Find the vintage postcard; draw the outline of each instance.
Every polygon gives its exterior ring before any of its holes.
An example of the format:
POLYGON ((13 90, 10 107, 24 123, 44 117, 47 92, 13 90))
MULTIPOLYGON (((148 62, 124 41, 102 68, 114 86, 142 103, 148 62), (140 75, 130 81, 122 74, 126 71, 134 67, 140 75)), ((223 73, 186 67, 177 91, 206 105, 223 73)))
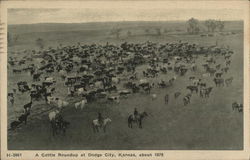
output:
POLYGON ((250 158, 249 145, 249 39, 249 1, 39 1, 1 1, 1 7, 0 72, 1 106, 1 160, 35 160, 82 159, 187 159, 246 160, 250 158))

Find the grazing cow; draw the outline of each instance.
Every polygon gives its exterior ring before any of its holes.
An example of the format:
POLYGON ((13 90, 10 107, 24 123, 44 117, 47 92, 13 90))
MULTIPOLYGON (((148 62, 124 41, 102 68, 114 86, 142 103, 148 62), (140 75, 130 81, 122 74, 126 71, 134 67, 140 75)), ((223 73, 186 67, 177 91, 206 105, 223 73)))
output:
POLYGON ((189 70, 185 68, 181 68, 180 70, 180 74, 181 76, 185 75, 185 73, 189 70))
POLYGON ((68 102, 58 99, 57 100, 57 106, 60 110, 61 109, 64 107, 68 106, 70 104, 68 102))
POLYGON ((36 81, 40 81, 40 79, 41 73, 35 73, 37 74, 33 74, 33 80, 36 81))
POLYGON ((120 102, 119 98, 120 100, 119 96, 109 96, 107 99, 108 101, 113 102, 119 103, 120 102))
POLYGON ((206 98, 207 96, 208 98, 213 88, 211 87, 207 87, 209 88, 202 88, 200 91, 200 96, 206 98))
POLYGON ((14 103, 14 95, 12 93, 12 95, 7 97, 9 97, 9 101, 13 107, 14 103))
POLYGON ((117 87, 114 85, 110 86, 111 87, 104 89, 107 91, 110 93, 110 92, 115 91, 116 92, 117 91, 117 87))
POLYGON ((179 97, 181 94, 181 92, 175 92, 174 96, 175 98, 175 99, 179 97))
POLYGON ((232 85, 231 84, 233 80, 233 77, 231 77, 225 80, 226 86, 232 85))
POLYGON ((96 88, 103 88, 104 87, 102 81, 96 81, 98 82, 94 82, 96 83, 94 84, 96 88))
POLYGON ((58 99, 56 97, 48 96, 47 99, 47 103, 49 104, 56 103, 56 99, 58 99))
POLYGON ((119 91, 119 95, 122 96, 126 96, 132 93, 130 92, 132 91, 126 90, 121 90, 123 91, 119 91))
POLYGON ((222 78, 214 78, 214 82, 217 88, 217 86, 224 86, 224 79, 222 78))
POLYGON ((201 79, 193 79, 193 81, 192 81, 195 86, 196 86, 200 83, 201 79))
POLYGON ((208 77, 210 77, 210 73, 205 73, 201 75, 205 78, 208 77))
POLYGON ((219 64, 215 66, 217 70, 221 68, 221 64, 219 64))
POLYGON ((45 81, 48 82, 55 83, 57 81, 52 77, 45 77, 45 81))
POLYGON ((27 119, 30 114, 29 110, 27 113, 25 110, 25 113, 21 115, 18 119, 20 122, 25 122, 23 123, 27 124, 27 119))
POLYGON ((192 71, 196 71, 197 69, 197 65, 196 64, 192 64, 191 67, 192 71))
POLYGON ((221 77, 223 73, 221 72, 219 72, 215 74, 216 79, 217 78, 221 78, 221 77))
POLYGON ((216 71, 216 69, 210 68, 208 67, 206 71, 209 73, 211 74, 209 75, 214 75, 216 71))
POLYGON ((199 85, 201 89, 202 88, 206 87, 206 83, 199 82, 198 85, 198 87, 199 85))
POLYGON ((164 88, 168 86, 167 85, 166 82, 162 80, 162 81, 158 83, 158 85, 160 88, 164 88))
POLYGON ((190 103, 191 95, 192 94, 188 94, 183 98, 184 106, 185 106, 189 104, 190 103))
POLYGON ((226 66, 229 66, 231 63, 230 59, 229 61, 226 61, 226 66))
POLYGON ((13 69, 13 73, 21 73, 22 71, 23 70, 13 69))
MULTIPOLYGON (((67 95, 69 96, 73 96, 75 92, 73 88, 71 87, 67 87, 67 95)), ((79 92, 78 95, 80 95, 79 92)), ((79 90, 79 89, 78 88, 78 90, 79 90)))
POLYGON ((225 68, 221 68, 221 71, 225 73, 227 73, 229 69, 229 67, 223 67, 225 68))
POLYGON ((198 93, 198 87, 196 86, 187 86, 186 88, 190 90, 192 94, 195 90, 196 93, 198 93))
POLYGON ((232 108, 233 110, 238 109, 239 112, 242 112, 243 110, 243 105, 236 102, 233 102, 232 104, 232 108))
POLYGON ((84 95, 86 93, 84 88, 78 88, 77 93, 79 96, 82 95, 84 95))
POLYGON ((112 77, 112 83, 117 84, 119 84, 120 80, 120 79, 116 77, 112 77))
POLYGON ((231 55, 226 55, 225 58, 225 60, 230 59, 231 55))
POLYGON ((32 106, 32 97, 31 100, 28 104, 26 104, 23 106, 26 112, 30 111, 30 110, 32 106))
POLYGON ((193 81, 195 78, 196 77, 193 76, 189 77, 189 80, 193 81))
POLYGON ((152 96, 152 100, 155 100, 157 97, 157 95, 155 94, 150 95, 152 96))
POLYGON ((79 102, 75 103, 75 109, 81 108, 80 109, 82 110, 84 107, 86 103, 87 105, 87 101, 88 100, 84 99, 79 102))

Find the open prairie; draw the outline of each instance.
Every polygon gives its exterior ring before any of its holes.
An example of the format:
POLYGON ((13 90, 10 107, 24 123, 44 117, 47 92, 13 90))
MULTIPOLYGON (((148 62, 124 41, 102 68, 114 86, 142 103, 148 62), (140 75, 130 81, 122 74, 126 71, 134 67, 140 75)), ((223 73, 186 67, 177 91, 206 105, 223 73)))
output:
MULTIPOLYGON (((82 99, 81 95, 68 96, 66 87, 58 72, 48 73, 47 76, 53 77, 56 81, 54 85, 56 90, 53 96, 58 97, 70 103, 61 112, 64 119, 70 123, 65 135, 60 135, 53 136, 48 114, 56 106, 46 104, 44 99, 33 101, 31 112, 26 125, 22 124, 15 130, 8 129, 8 149, 13 150, 101 150, 105 149, 120 150, 188 150, 243 150, 243 113, 232 109, 232 102, 243 103, 243 22, 226 22, 223 34, 208 36, 186 34, 186 22, 179 22, 125 22, 73 24, 49 24, 9 25, 8 32, 12 35, 18 35, 18 40, 8 46, 8 57, 17 57, 16 59, 32 55, 30 50, 40 50, 35 41, 39 38, 43 39, 45 49, 61 46, 93 44, 105 45, 107 42, 119 47, 123 42, 134 43, 143 43, 148 41, 159 44, 174 43, 188 43, 206 47, 216 45, 220 47, 229 48, 234 52, 230 59, 229 72, 222 74, 225 79, 233 77, 232 83, 228 86, 222 86, 216 87, 213 81, 214 76, 203 76, 205 72, 202 65, 206 63, 207 57, 199 54, 196 58, 195 63, 197 67, 196 71, 187 70, 184 76, 177 75, 173 70, 168 70, 166 74, 161 73, 156 77, 147 79, 151 82, 156 84, 162 80, 166 80, 176 77, 173 85, 163 88, 156 86, 152 88, 149 94, 143 92, 133 93, 121 98, 119 103, 99 100, 88 102, 83 110, 76 110, 74 104, 82 99), (197 93, 193 93, 189 104, 184 106, 183 99, 189 92, 186 87, 191 84, 190 77, 201 78, 207 85, 213 88, 209 97, 203 98, 197 93), (138 128, 135 124, 132 129, 128 127, 128 116, 134 112, 135 107, 140 112, 146 111, 148 115, 142 122, 143 128, 138 128), (97 118, 98 111, 102 113, 103 117, 108 117, 113 121, 107 126, 105 134, 101 129, 99 133, 93 133, 92 121, 97 118), (122 30, 119 37, 110 34, 111 29, 118 26, 122 30), (154 29, 158 27, 167 28, 166 32, 158 35, 154 29), (164 97, 168 93, 170 101, 165 105, 164 97), (176 92, 182 93, 178 98, 173 97, 176 92), (152 99, 152 94, 157 95, 152 99), (150 30, 145 33, 146 28, 150 30), (131 34, 127 34, 129 30, 131 34)), ((42 82, 34 82, 31 75, 27 72, 13 73, 12 70, 24 68, 33 63, 41 67, 40 61, 34 56, 32 60, 21 65, 8 66, 8 92, 17 87, 17 82, 22 81, 37 84, 42 82)), ((14 105, 8 104, 8 125, 18 117, 23 111, 23 106, 30 102, 30 92, 16 92, 14 105)), ((147 62, 136 66, 137 80, 145 79, 142 72, 148 68, 147 62)), ((224 65, 226 61, 223 55, 213 56, 217 64, 224 65)), ((125 81, 121 81, 116 87, 122 91, 125 81)), ((75 69, 67 75, 75 75, 75 69)), ((158 63, 162 66, 162 60, 158 63)))

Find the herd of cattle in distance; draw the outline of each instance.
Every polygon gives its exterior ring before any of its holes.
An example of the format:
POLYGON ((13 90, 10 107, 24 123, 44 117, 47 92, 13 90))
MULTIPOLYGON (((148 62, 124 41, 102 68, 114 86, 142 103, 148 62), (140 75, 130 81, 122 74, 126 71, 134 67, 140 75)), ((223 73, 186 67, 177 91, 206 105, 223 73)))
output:
MULTIPOLYGON (((162 88, 166 89, 173 86, 178 77, 187 77, 190 84, 184 89, 189 91, 186 95, 181 91, 177 91, 173 94, 173 98, 177 100, 182 96, 183 105, 186 106, 191 102, 192 95, 196 94, 203 98, 208 98, 214 87, 230 86, 233 81, 233 77, 227 76, 234 52, 227 47, 210 46, 205 47, 185 42, 181 42, 161 44, 148 41, 144 43, 130 43, 126 42, 119 45, 108 44, 100 45, 95 44, 87 45, 61 46, 55 49, 51 48, 44 51, 24 51, 23 56, 19 59, 10 55, 8 61, 8 68, 11 74, 18 78, 19 73, 28 72, 32 78, 29 82, 25 81, 21 81, 17 82, 17 87, 13 88, 8 95, 9 101, 13 106, 15 97, 18 92, 22 93, 27 92, 30 96, 30 102, 23 106, 24 112, 14 121, 10 125, 11 129, 14 129, 22 123, 26 124, 28 116, 31 114, 32 102, 35 101, 45 100, 46 104, 55 107, 48 113, 51 124, 54 133, 65 132, 69 122, 65 121, 60 113, 67 107, 73 106, 77 109, 83 109, 89 103, 100 100, 113 103, 119 103, 119 99, 135 93, 139 93, 151 96, 152 100, 156 99, 158 95, 150 91, 154 88, 162 88), (61 82, 67 89, 67 96, 72 97, 83 97, 79 102, 67 102, 64 97, 55 97, 53 93, 60 92, 60 88, 56 88, 56 84, 61 82), (210 86, 204 81, 207 79, 213 80, 214 86, 210 86), (201 76, 190 76, 195 72, 202 70, 201 76), (200 56, 204 59, 202 64, 195 63, 200 56), (143 71, 138 71, 137 67, 145 65, 143 71), (38 56, 41 60, 39 64, 34 61, 38 56), (166 75, 164 79, 157 78, 161 75, 166 75), (218 57, 222 58, 222 63, 217 61, 218 57)), ((232 107, 242 113, 243 105, 237 102, 233 102, 232 107)), ((103 127, 95 120, 93 120, 94 130, 103 127)), ((166 105, 171 96, 166 94, 164 100, 166 105)), ((107 123, 112 121, 110 118, 106 118, 107 123)), ((145 112, 140 113, 145 115, 145 112)))

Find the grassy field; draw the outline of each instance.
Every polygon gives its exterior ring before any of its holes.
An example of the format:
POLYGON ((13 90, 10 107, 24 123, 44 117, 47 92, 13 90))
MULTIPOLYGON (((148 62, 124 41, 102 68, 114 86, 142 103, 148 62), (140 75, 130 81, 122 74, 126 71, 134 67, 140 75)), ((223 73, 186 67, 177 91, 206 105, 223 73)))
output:
MULTIPOLYGON (((74 44, 78 42, 85 43, 104 43, 108 42, 118 44, 124 41, 135 42, 144 42, 148 40, 161 43, 183 41, 205 45, 214 45, 217 39, 219 45, 229 46, 235 53, 232 57, 232 63, 226 77, 234 76, 234 79, 231 87, 220 87, 216 88, 212 81, 212 76, 205 81, 214 88, 209 99, 207 99, 194 95, 191 100, 191 104, 187 106, 183 106, 182 97, 187 92, 186 87, 189 83, 188 78, 193 75, 199 77, 203 71, 201 65, 204 61, 204 57, 199 57, 198 64, 198 71, 194 73, 189 71, 187 76, 178 77, 173 87, 165 89, 159 89, 155 88, 152 92, 158 95, 157 99, 152 101, 149 95, 140 93, 131 95, 127 98, 121 99, 120 104, 111 104, 99 102, 88 104, 86 108, 82 111, 76 111, 72 104, 63 113, 65 119, 71 123, 66 136, 52 137, 47 111, 51 106, 45 105, 44 101, 36 102, 32 109, 32 114, 27 125, 23 125, 15 131, 8 132, 8 149, 26 149, 30 150, 39 149, 49 150, 70 149, 82 150, 95 149, 114 149, 118 150, 133 149, 153 149, 182 150, 186 149, 213 150, 221 149, 234 150, 243 149, 243 114, 236 111, 232 111, 231 105, 233 101, 243 102, 243 44, 242 23, 236 22, 228 22, 225 28, 226 31, 237 31, 237 34, 227 36, 209 37, 201 37, 198 35, 176 34, 173 30, 172 34, 158 36, 154 35, 145 35, 142 29, 157 26, 164 26, 173 29, 177 27, 184 31, 185 27, 185 23, 134 23, 124 25, 124 30, 128 29, 132 31, 133 35, 129 37, 122 35, 120 39, 113 37, 108 34, 114 24, 99 24, 71 25, 59 26, 57 31, 56 25, 43 24, 39 27, 30 25, 28 31, 24 31, 25 26, 10 26, 9 31, 13 34, 20 34, 19 42, 9 47, 9 57, 14 50, 14 52, 26 49, 32 49, 36 48, 35 41, 39 37, 44 39, 47 47, 52 46, 74 44), (136 128, 130 129, 127 126, 127 116, 132 113, 135 106, 140 111, 146 111, 151 115, 143 122, 143 129, 136 128), (93 134, 91 125, 91 121, 96 118, 99 111, 103 113, 105 117, 110 117, 113 121, 108 127, 106 133, 93 134), (167 92, 170 96, 170 101, 168 105, 164 104, 164 96, 167 92), (182 95, 176 100, 173 99, 175 91, 181 91, 182 95)), ((16 96, 15 107, 8 105, 8 118, 9 122, 15 118, 14 109, 18 112, 22 111, 22 106, 29 102, 28 94, 20 94, 16 96)), ((12 72, 8 72, 8 89, 12 88, 17 81, 24 80, 30 82, 32 78, 25 74, 17 74, 13 75, 12 72)), ((59 78, 58 79, 56 96, 65 97, 67 101, 74 102, 80 99, 79 97, 70 98, 66 96, 66 89, 56 73, 54 76, 59 78)), ((168 74, 159 76, 159 79, 167 79, 173 76, 173 72, 168 74)), ((218 58, 217 60, 224 64, 224 58, 218 58)), ((136 69, 139 71, 145 67, 141 66, 136 69)), ((119 23, 117 25, 123 26, 119 23)))

